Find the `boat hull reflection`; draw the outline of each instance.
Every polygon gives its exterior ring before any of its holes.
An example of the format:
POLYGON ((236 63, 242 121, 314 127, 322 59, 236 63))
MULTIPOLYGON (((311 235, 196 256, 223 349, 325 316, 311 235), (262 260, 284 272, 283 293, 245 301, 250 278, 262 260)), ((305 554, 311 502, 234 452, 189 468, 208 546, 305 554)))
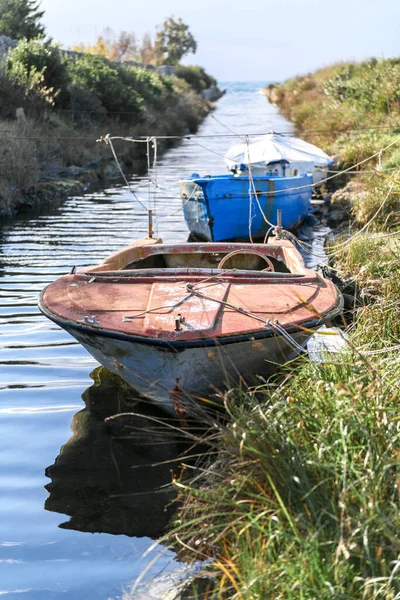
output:
POLYGON ((172 420, 151 403, 146 404, 140 401, 136 393, 119 378, 100 367, 91 374, 95 382, 82 395, 86 407, 74 415, 71 426, 73 435, 62 447, 55 463, 46 469, 45 473, 52 481, 45 487, 50 494, 45 503, 45 509, 70 516, 69 520, 60 524, 60 528, 91 532, 98 532, 157 538, 163 533, 174 510, 173 503, 176 493, 172 485, 172 473, 178 469, 178 457, 187 442, 182 439, 179 430, 171 427, 172 420))

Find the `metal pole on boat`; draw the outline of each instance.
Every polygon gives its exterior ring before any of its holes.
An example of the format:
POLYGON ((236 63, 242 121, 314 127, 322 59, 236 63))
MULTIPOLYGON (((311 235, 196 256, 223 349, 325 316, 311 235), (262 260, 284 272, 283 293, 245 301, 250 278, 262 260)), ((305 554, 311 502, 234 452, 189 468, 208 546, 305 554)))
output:
POLYGON ((282 229, 282 209, 277 209, 277 225, 275 230, 275 234, 278 239, 281 235, 282 229))
POLYGON ((151 238, 153 237, 153 212, 150 208, 150 210, 148 210, 148 237, 151 238))

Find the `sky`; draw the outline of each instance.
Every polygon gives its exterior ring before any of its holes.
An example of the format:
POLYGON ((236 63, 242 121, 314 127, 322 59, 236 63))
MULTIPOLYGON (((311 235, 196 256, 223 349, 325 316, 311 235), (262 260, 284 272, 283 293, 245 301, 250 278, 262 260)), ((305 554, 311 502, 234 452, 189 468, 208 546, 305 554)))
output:
POLYGON ((181 17, 188 25, 198 44, 196 55, 189 54, 183 62, 187 64, 199 64, 220 81, 281 81, 298 74, 304 74, 338 61, 361 60, 374 56, 387 58, 400 55, 400 0, 311 0, 164 0, 139 1, 135 0, 41 0, 41 8, 46 11, 43 19, 48 35, 65 47, 69 47, 79 42, 93 43, 106 27, 111 27, 117 34, 123 30, 135 33, 138 39, 148 32, 152 35, 168 16, 181 17))

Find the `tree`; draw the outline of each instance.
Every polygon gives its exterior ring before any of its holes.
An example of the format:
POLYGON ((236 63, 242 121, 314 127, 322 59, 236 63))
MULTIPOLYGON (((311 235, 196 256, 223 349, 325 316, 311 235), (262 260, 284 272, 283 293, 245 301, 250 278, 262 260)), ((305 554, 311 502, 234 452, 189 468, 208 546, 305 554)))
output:
POLYGON ((151 64, 157 64, 157 58, 155 54, 155 49, 151 37, 149 33, 145 33, 141 41, 138 46, 138 51, 140 56, 140 60, 144 63, 151 64))
POLYGON ((24 38, 31 39, 44 36, 45 28, 40 22, 45 12, 39 10, 40 3, 35 0, 0 0, 0 35, 4 35, 14 39, 20 39, 24 38))
POLYGON ((80 43, 72 48, 73 51, 100 56, 116 62, 120 62, 132 60, 137 60, 139 56, 138 54, 136 38, 135 34, 126 31, 122 31, 117 39, 113 30, 108 27, 101 34, 93 45, 80 43))
POLYGON ((197 48, 197 44, 187 25, 180 19, 176 20, 172 17, 168 17, 161 28, 157 33, 155 44, 155 52, 158 58, 159 64, 177 65, 185 54, 191 52, 195 53, 197 48))
POLYGON ((122 31, 117 39, 113 41, 112 46, 112 51, 110 56, 111 60, 118 61, 137 60, 138 56, 136 37, 134 33, 131 33, 126 31, 122 31))

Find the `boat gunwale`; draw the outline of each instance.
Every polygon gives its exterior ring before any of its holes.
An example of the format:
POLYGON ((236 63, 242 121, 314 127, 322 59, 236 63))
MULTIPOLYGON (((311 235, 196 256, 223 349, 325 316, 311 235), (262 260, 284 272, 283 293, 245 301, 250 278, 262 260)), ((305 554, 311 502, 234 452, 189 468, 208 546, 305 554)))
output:
MULTIPOLYGON (((192 178, 180 179, 178 183, 196 183, 199 181, 232 181, 243 181, 247 182, 249 179, 249 175, 237 175, 229 173, 224 173, 216 175, 206 175, 192 178)), ((275 174, 261 175, 256 174, 252 177, 254 181, 283 180, 298 179, 309 179, 309 176, 312 176, 311 172, 301 172, 296 175, 284 176, 275 174)), ((310 182, 310 187, 313 185, 310 182)))
POLYGON ((215 282, 239 284, 255 284, 296 285, 316 283, 321 281, 317 273, 309 276, 298 273, 268 272, 249 270, 212 269, 202 268, 185 267, 181 268, 156 268, 102 271, 80 271, 74 274, 73 281, 88 280, 92 283, 96 282, 113 283, 133 283, 138 284, 158 281, 179 282, 192 281, 201 283, 206 278, 215 282))
MULTIPOLYGON (((60 316, 50 310, 44 303, 44 296, 46 291, 49 286, 46 286, 39 295, 38 304, 40 311, 48 318, 68 331, 69 328, 92 336, 94 335, 147 345, 166 349, 177 352, 192 348, 215 347, 231 344, 270 338, 271 337, 284 337, 273 329, 266 329, 262 331, 251 332, 243 334, 229 335, 212 338, 204 338, 196 340, 163 340, 151 337, 111 330, 95 324, 80 323, 60 316)), ((285 332, 291 334, 297 333, 309 329, 314 329, 325 322, 333 319, 343 311, 344 301, 341 292, 337 289, 336 307, 330 309, 319 318, 315 318, 300 325, 293 325, 289 327, 284 327, 285 332)))
POLYGON ((286 266, 289 270, 289 274, 294 275, 298 274, 316 277, 315 272, 304 265, 304 260, 295 246, 287 240, 281 238, 278 244, 272 243, 262 244, 264 243, 251 244, 244 242, 209 242, 187 243, 155 243, 141 246, 134 244, 121 249, 107 257, 99 264, 83 268, 76 272, 78 274, 83 272, 92 273, 107 272, 107 266, 110 270, 122 272, 128 265, 138 264, 146 258, 153 256, 191 254, 189 255, 206 254, 216 254, 229 253, 236 250, 249 250, 254 249, 286 266), (138 254, 133 261, 128 259, 130 253, 138 250, 138 254), (122 267, 121 261, 124 256, 128 257, 122 267), (293 267, 288 266, 291 262, 293 267))

